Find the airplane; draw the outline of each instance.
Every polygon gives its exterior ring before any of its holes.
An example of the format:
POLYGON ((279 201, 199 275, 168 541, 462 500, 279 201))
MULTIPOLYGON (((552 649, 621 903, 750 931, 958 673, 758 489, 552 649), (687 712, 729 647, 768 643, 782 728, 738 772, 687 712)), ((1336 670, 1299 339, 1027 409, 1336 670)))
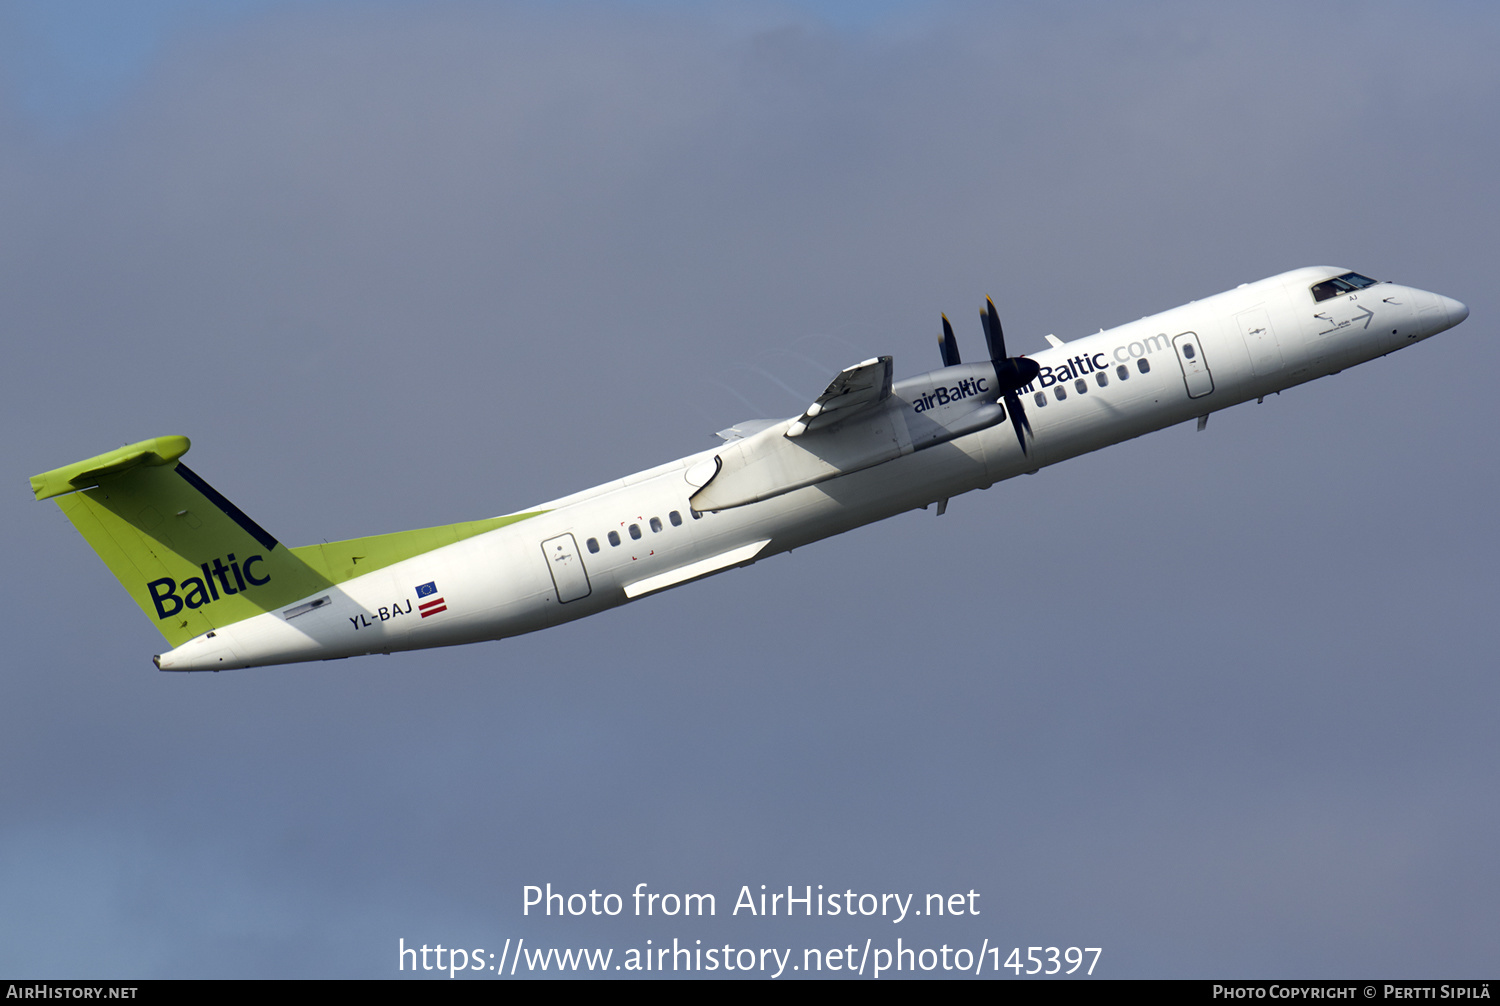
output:
POLYGON ((1067 343, 1050 335, 1046 351, 1011 357, 993 301, 981 313, 988 358, 964 364, 947 317, 939 341, 942 368, 897 383, 890 355, 847 367, 798 417, 744 422, 720 432, 721 445, 578 493, 489 519, 298 547, 286 547, 183 463, 187 437, 158 436, 31 478, 35 498, 55 501, 173 648, 152 658, 161 671, 213 671, 445 646, 510 637, 573 620, 913 509, 935 505, 941 515, 951 497, 1192 419, 1201 431, 1211 413, 1367 362, 1451 328, 1467 318, 1468 307, 1451 298, 1330 266, 1297 269, 1067 343))

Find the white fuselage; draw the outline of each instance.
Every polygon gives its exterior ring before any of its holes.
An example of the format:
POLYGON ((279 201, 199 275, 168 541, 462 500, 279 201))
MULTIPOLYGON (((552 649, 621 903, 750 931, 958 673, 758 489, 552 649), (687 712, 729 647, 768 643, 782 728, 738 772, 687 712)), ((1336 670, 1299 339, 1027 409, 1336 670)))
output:
MULTIPOLYGON (((162 670, 215 670, 466 643, 516 635, 589 615, 655 591, 740 565, 1336 372, 1431 336, 1462 321, 1468 310, 1452 299, 1387 282, 1315 303, 1309 288, 1343 270, 1313 268, 1293 271, 1033 354, 1042 374, 1020 394, 1035 436, 1024 454, 1009 422, 782 495, 715 513, 694 514, 688 500, 713 470, 720 447, 529 509, 543 513, 344 582, 307 601, 329 600, 301 614, 294 605, 209 632, 157 658, 162 670), (417 597, 417 586, 430 584, 436 592, 417 597)), ((897 383, 896 394, 939 409, 953 372, 941 370, 897 383)))

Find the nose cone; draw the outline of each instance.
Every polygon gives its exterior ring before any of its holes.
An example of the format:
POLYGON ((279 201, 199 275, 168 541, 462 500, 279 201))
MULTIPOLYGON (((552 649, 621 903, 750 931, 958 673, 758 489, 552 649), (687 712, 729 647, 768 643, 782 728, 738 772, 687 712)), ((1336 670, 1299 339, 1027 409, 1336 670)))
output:
POLYGON ((1448 327, 1454 326, 1465 320, 1469 314, 1469 310, 1465 304, 1454 299, 1446 297, 1439 297, 1446 314, 1448 327))

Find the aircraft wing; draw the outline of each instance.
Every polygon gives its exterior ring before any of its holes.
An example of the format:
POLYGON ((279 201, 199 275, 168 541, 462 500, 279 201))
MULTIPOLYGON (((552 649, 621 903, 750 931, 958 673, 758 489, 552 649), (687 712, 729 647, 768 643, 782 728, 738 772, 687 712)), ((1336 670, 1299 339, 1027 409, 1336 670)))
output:
POLYGON ((849 418, 862 410, 878 404, 888 398, 892 392, 893 359, 890 355, 864 361, 841 371, 814 403, 788 427, 785 436, 795 438, 805 433, 849 418))
POLYGON ((841 371, 820 397, 799 417, 731 438, 715 457, 715 471, 703 481, 688 480, 699 487, 689 500, 695 511, 714 511, 745 505, 879 464, 914 450, 902 408, 910 409, 904 401, 892 398, 892 356, 870 359, 841 371))

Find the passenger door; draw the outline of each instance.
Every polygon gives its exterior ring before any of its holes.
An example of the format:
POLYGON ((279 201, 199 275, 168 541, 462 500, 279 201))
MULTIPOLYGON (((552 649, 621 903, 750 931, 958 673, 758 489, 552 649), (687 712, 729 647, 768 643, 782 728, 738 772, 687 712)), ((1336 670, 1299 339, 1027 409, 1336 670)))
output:
POLYGON ((563 603, 588 596, 591 592, 591 587, 572 533, 566 533, 546 540, 541 545, 559 601, 563 603))
POLYGON ((1202 351, 1201 343, 1196 333, 1186 332, 1174 337, 1173 342, 1185 381, 1189 398, 1199 398, 1210 394, 1214 389, 1213 380, 1202 351))

